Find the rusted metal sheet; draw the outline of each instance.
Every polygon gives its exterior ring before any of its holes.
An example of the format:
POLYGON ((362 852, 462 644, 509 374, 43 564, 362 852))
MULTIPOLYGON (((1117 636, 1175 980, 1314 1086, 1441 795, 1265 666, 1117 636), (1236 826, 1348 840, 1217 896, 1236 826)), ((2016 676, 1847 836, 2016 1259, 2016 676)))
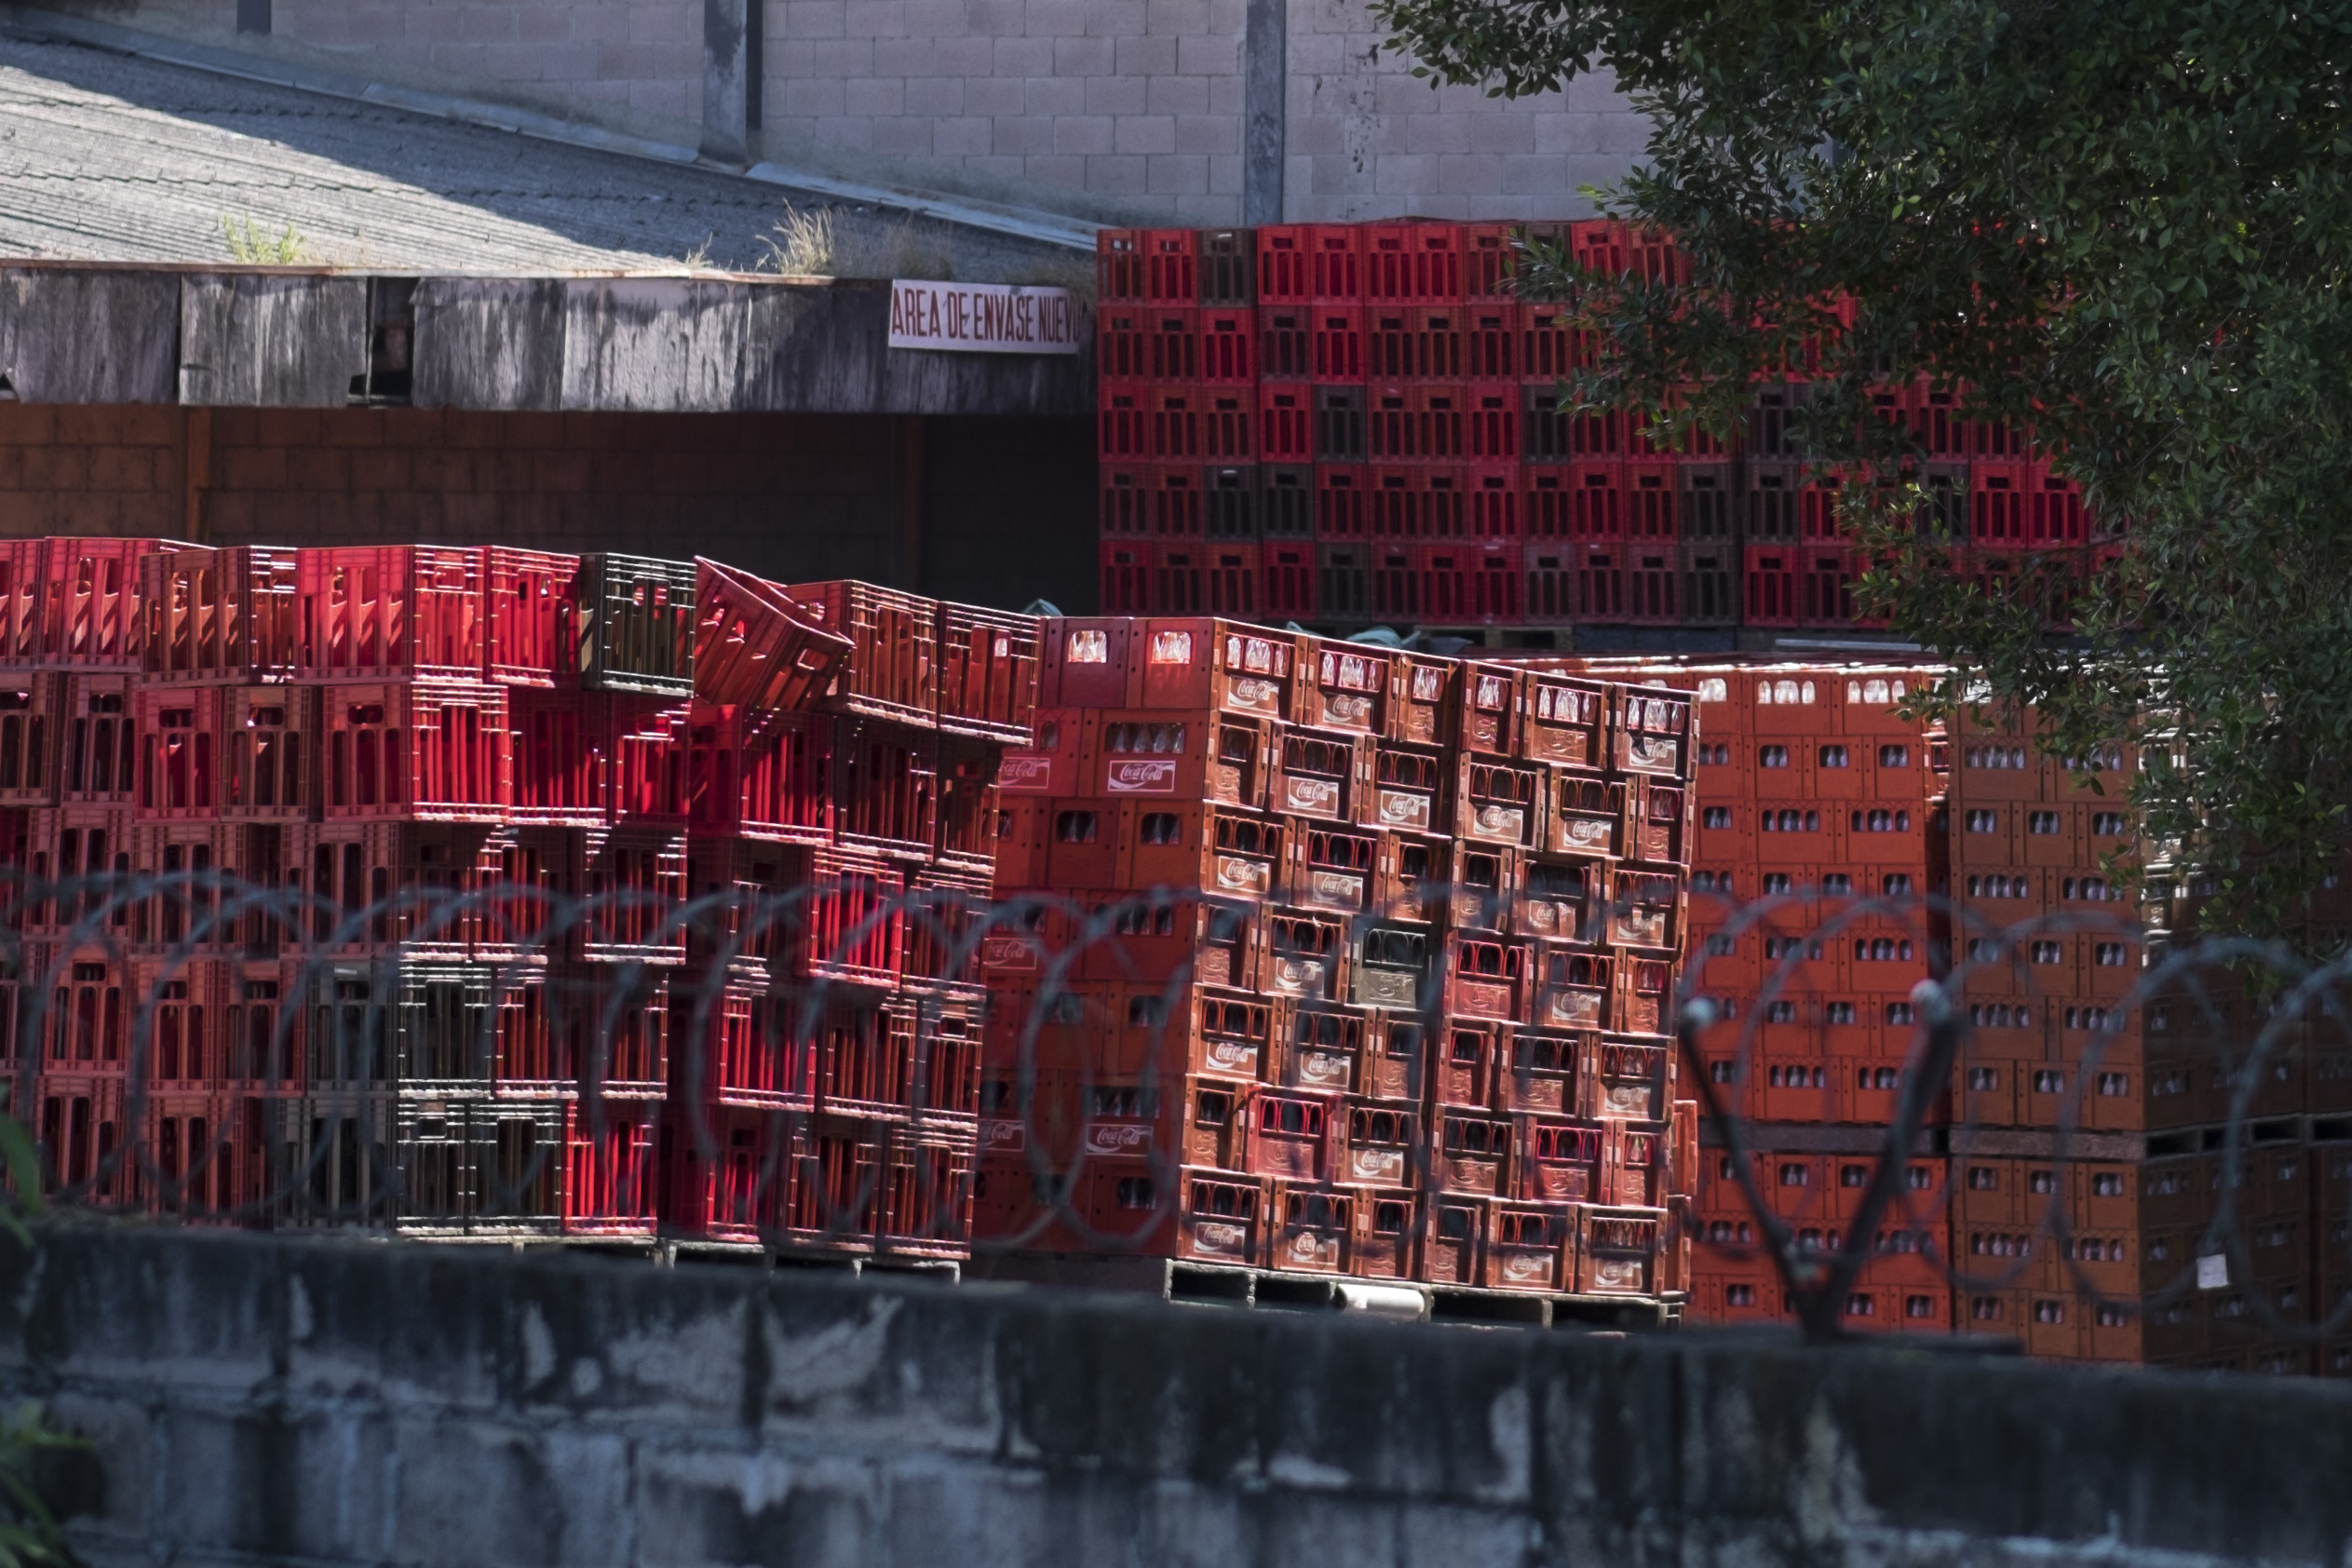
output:
POLYGON ((354 379, 368 370, 368 295, 365 277, 260 273, 184 275, 181 283, 179 399, 183 404, 217 406, 328 407, 346 404, 354 379))
POLYGON ((556 278, 425 277, 415 291, 412 401, 418 407, 480 410, 554 411, 561 406, 565 331, 565 282, 556 278))
POLYGON ((0 368, 20 401, 47 403, 170 403, 176 399, 174 359, 181 285, 175 273, 120 269, 11 268, 0 269, 0 368))

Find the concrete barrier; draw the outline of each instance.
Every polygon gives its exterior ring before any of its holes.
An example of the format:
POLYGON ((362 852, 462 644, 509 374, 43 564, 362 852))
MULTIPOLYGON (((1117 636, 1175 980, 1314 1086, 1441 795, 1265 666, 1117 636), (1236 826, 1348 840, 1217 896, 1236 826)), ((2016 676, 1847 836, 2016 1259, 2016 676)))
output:
POLYGON ((1831 1352, 1696 1332, 1636 1336, 1382 1323, 1358 1315, 1258 1313, 1012 1287, 858 1279, 496 1250, 55 1226, 34 1253, 0 1258, 0 1384, 41 1398, 93 1447, 53 1482, 90 1564, 218 1563, 1027 1565, 1639 1564, 2345 1563, 2352 1531, 2352 1389, 2302 1382, 2044 1369, 2013 1358, 1872 1348, 1831 1352))

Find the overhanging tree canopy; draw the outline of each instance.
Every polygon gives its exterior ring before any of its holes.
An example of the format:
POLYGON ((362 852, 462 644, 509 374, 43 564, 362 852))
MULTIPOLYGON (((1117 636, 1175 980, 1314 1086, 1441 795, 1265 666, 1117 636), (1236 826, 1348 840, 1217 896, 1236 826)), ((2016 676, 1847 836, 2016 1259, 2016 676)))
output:
POLYGON ((2128 781, 2143 843, 2180 846, 2179 864, 2214 893, 2208 917, 2257 932, 2297 929, 2310 891, 2347 840, 2340 759, 2352 738, 2352 453, 2342 439, 2352 379, 2351 7, 2290 7, 2235 0, 2129 0, 2070 5, 1979 0, 1375 0, 1374 10, 1430 75, 1519 97, 1603 64, 1655 123, 1645 166, 1613 195, 1620 211, 1677 236, 1693 266, 1687 289, 1584 277, 1557 259, 1529 268, 1527 291, 1579 293, 1606 345, 1584 394, 1727 426, 1754 379, 1802 364, 1824 385, 1802 428, 1811 456, 1881 475, 1882 485, 1849 484, 1849 517, 1881 565, 1862 584, 1901 631, 1954 657, 1997 696, 2036 706, 2052 749, 2078 757, 2115 736, 2144 742, 2148 766, 2128 781), (1975 588, 1949 568, 1948 540, 1891 500, 1906 439, 1868 413, 1868 389, 1923 373, 1963 386, 1972 416, 2030 426, 2111 527, 2129 520, 2126 558, 2075 606, 2074 637, 2053 641, 2032 594, 1975 588))

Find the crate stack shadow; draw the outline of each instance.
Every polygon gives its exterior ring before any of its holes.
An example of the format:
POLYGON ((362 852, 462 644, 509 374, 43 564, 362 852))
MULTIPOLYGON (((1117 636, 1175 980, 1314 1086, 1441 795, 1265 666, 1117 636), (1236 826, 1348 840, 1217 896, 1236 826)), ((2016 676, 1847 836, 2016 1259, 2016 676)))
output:
POLYGON ((1393 1281, 1458 1311, 1675 1314, 1684 1291, 1695 1115, 1679 1100, 1667 1023, 1683 918, 1690 802, 1689 695, 1384 650, 1210 618, 1048 620, 1036 748, 1007 757, 996 888, 1008 918, 982 950, 994 999, 985 1061, 979 1228, 1000 1277, 1149 1283, 1165 1290, 1280 1291, 1318 1277, 1393 1281))
MULTIPOLYGON (((1399 221, 1223 230, 1104 230, 1097 243, 1101 605, 1104 613, 1223 615, 1337 629, 1418 626, 1532 646, 1730 648, 1791 631, 1870 629, 1852 590, 1865 565, 1836 514, 1845 474, 1805 462, 1801 439, 1809 389, 1802 373, 1760 385, 1737 431, 1669 438, 1651 415, 1580 405, 1567 379, 1595 363, 1597 344, 1566 304, 1521 297, 1523 244, 1539 241, 1601 276, 1687 284, 1690 264, 1670 240, 1607 219, 1556 224, 1399 221)), ((1953 570, 2001 592, 2019 590, 2048 561, 2076 584, 2111 561, 2117 547, 2087 514, 2081 495, 2019 431, 1963 415, 1963 389, 1925 378, 1873 389, 1872 413, 1909 432, 1928 520, 1954 544, 1953 570)), ((2068 591, 2048 605, 2053 628, 2066 624, 2068 591)))
POLYGON ((0 858, 26 883, 93 877, 87 898, 19 900, 6 1033, 17 1104, 40 1141, 50 1182, 108 1205, 279 1224, 360 1224, 410 1234, 649 1239, 661 1230, 845 1253, 959 1256, 967 1239, 977 1075, 976 981, 938 937, 986 886, 995 758, 1027 729, 1034 679, 1034 622, 847 583, 773 586, 715 563, 450 547, 210 549, 153 540, 48 540, 7 545, 0 718, 0 858), (941 920, 910 932, 908 916, 934 888, 941 920))

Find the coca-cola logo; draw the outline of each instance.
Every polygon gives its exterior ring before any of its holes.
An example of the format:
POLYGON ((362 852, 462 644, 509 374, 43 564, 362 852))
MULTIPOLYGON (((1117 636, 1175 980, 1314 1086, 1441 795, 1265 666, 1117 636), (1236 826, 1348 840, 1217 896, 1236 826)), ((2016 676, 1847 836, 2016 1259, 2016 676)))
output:
POLYGON ((1641 1283, 1642 1269, 1639 1261, 1621 1259, 1594 1259, 1593 1282, 1600 1287, 1616 1289, 1638 1289, 1641 1283))
POLYGON ((1300 1233, 1292 1237, 1290 1246, 1291 1254, 1295 1258, 1303 1260, 1314 1260, 1322 1249, 1319 1238, 1309 1233, 1300 1233))
POLYGON ((1324 813, 1336 812, 1339 802, 1339 787, 1329 780, 1292 777, 1286 780, 1286 791, 1291 809, 1303 812, 1324 813))
POLYGON ((1589 1024, 1597 1022, 1600 1009, 1598 997, 1588 993, 1561 992, 1552 994, 1548 1011, 1553 1021, 1575 1024, 1589 1024))
POLYGON ((999 771, 999 788, 1006 793, 1050 792, 1052 759, 1042 755, 1008 754, 1002 759, 999 771))
POLYGON ((1245 1249, 1247 1234, 1243 1227, 1223 1222, 1195 1222, 1194 1239, 1196 1248, 1202 1250, 1237 1254, 1245 1249))
POLYGON ((1215 870, 1217 886, 1228 890, 1263 894, 1270 890, 1271 875, 1269 866, 1233 856, 1220 855, 1216 858, 1215 870))
POLYGON ((1637 736, 1631 738, 1630 756, 1633 763, 1669 767, 1674 764, 1677 753, 1676 742, 1637 736))
POLYGON ((1638 1088, 1610 1087, 1605 1093, 1610 1109, 1633 1113, 1645 1113, 1649 1105, 1651 1097, 1646 1088, 1638 1088))
POLYGON ((1347 1059, 1318 1051, 1303 1052, 1298 1059, 1300 1078, 1315 1084, 1344 1083, 1349 1076, 1347 1059))
POLYGON ((1006 970, 1033 971, 1037 968, 1040 955, 1034 944, 1027 938, 1009 936, 984 938, 981 952, 981 960, 984 966, 1006 970))
POLYGON ((1026 1129, 1021 1121, 1014 1119, 984 1119, 980 1123, 979 1131, 981 1144, 988 1149, 1019 1152, 1026 1147, 1026 1129))
POLYGON ((1326 872, 1312 872, 1310 880, 1313 894, 1320 902, 1352 908, 1362 903, 1365 886, 1364 878, 1346 874, 1326 872))
POLYGON ((1355 695, 1326 693, 1323 704, 1323 719, 1326 723, 1356 727, 1368 726, 1372 714, 1372 705, 1369 698, 1355 695))
POLYGON ((1354 1175, 1362 1180, 1386 1182, 1401 1180, 1403 1170, 1403 1156, 1399 1151, 1390 1150, 1356 1151, 1352 1162, 1354 1175))
POLYGON ((1379 797, 1379 812, 1384 824, 1426 830, 1431 818, 1432 811, 1429 797, 1394 791, 1382 791, 1379 797))
POLYGON ((1480 806, 1475 813, 1475 826, 1479 836, 1518 838, 1523 833, 1524 813, 1521 808, 1494 805, 1480 806))
POLYGON ((1506 988, 1480 982, 1464 981, 1458 986, 1463 1010, 1489 1016, 1499 1016, 1508 1011, 1509 993, 1506 988))
POLYGON ((1177 764, 1172 759, 1110 763, 1106 771, 1106 791, 1111 793, 1173 793, 1176 788, 1177 764))
POLYGON ((1549 1272, 1548 1260, 1542 1256, 1513 1252, 1505 1254, 1504 1272, 1507 1277, 1518 1280, 1531 1280, 1546 1277, 1549 1272))
POLYGON ((1102 1155, 1120 1155, 1145 1152, 1151 1147, 1152 1134, 1150 1127, 1132 1124, 1094 1124, 1088 1128, 1086 1146, 1088 1153, 1102 1155))
POLYGON ((1579 845, 1592 845, 1605 842, 1609 832, 1609 824, 1599 820, 1573 818, 1566 819, 1566 834, 1572 843, 1579 845))
POLYGON ((1258 1052, 1256 1048, 1235 1041, 1212 1038, 1208 1044, 1206 1058, 1210 1065, 1227 1070, 1254 1070, 1258 1052))
POLYGON ((1235 705, 1253 710, 1271 709, 1277 704, 1280 690, 1274 682, 1249 678, 1235 680, 1231 688, 1232 700, 1235 705))

